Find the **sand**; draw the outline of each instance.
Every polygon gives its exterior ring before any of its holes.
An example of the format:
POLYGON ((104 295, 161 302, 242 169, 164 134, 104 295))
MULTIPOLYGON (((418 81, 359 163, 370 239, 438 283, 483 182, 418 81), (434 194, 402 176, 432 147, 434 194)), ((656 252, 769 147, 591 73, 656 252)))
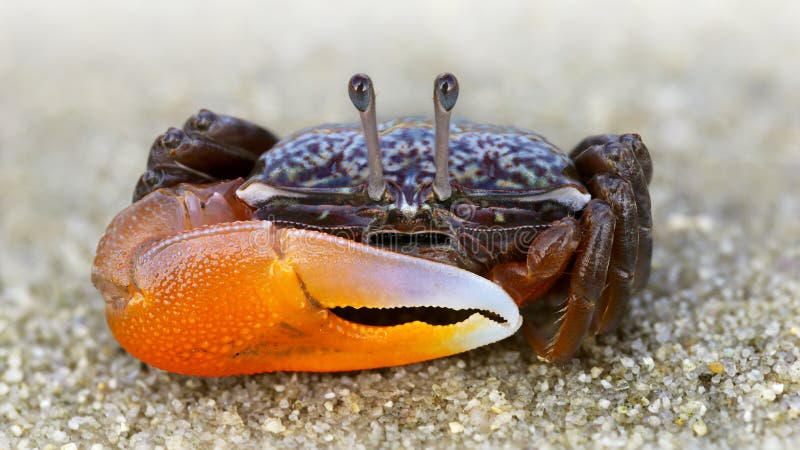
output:
POLYGON ((671 2, 580 4, 576 3, 482 2, 304 3, 231 2, 226 6, 189 1, 147 6, 93 2, 4 2, 0 7, 0 373, 0 448, 263 448, 300 446, 312 448, 797 448, 800 444, 800 139, 800 9, 797 2, 733 2, 675 5, 671 2), (462 85, 456 116, 535 129, 566 149, 593 133, 639 131, 652 150, 656 174, 651 187, 655 216, 655 250, 651 285, 636 298, 619 333, 587 341, 576 359, 561 367, 539 362, 520 337, 449 358, 397 368, 337 374, 279 373, 221 379, 201 379, 169 374, 139 363, 118 346, 105 325, 102 300, 88 280, 96 242, 112 216, 127 204, 153 137, 203 107, 254 119, 282 135, 320 122, 357 120, 344 86, 355 71, 370 72, 378 90, 378 117, 431 113, 432 78, 444 69, 457 73, 462 85))

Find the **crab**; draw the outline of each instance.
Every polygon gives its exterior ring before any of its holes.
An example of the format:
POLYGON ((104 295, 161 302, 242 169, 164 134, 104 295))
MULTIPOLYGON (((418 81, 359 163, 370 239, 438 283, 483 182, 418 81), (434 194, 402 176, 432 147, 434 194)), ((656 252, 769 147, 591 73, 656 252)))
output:
POLYGON ((449 120, 459 92, 458 80, 447 72, 434 81, 434 121, 413 117, 377 123, 373 83, 367 75, 355 74, 348 83, 349 96, 360 116, 360 124, 318 126, 302 130, 282 140, 257 124, 202 109, 180 129, 171 128, 156 139, 130 205, 114 218, 99 242, 91 280, 105 299, 107 323, 116 339, 132 356, 164 370, 190 375, 221 376, 272 371, 344 371, 402 365, 455 354, 506 338, 520 329, 539 357, 555 363, 571 359, 587 336, 614 331, 634 294, 648 283, 652 250, 649 186, 653 169, 648 150, 637 134, 595 136, 584 139, 568 155, 536 133, 517 128, 449 120))

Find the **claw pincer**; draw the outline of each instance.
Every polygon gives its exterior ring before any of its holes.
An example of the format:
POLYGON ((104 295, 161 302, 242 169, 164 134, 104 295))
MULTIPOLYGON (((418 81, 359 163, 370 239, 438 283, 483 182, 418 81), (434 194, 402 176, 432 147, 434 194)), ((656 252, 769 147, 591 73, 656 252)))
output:
POLYGON ((119 343, 136 357, 162 369, 185 374, 215 376, 282 370, 325 371, 349 370, 405 364, 457 353, 510 336, 522 323, 513 301, 500 287, 479 276, 451 266, 382 250, 320 232, 279 227, 268 221, 244 220, 245 206, 232 197, 239 180, 199 188, 186 185, 155 191, 127 208, 114 219, 99 246, 92 278, 106 299, 106 318, 119 343), (458 310, 478 310, 463 321, 447 325, 432 325, 420 320, 392 326, 374 326, 351 322, 331 313, 331 308, 409 308, 430 306, 458 310), (486 316, 501 317, 500 323, 486 316))

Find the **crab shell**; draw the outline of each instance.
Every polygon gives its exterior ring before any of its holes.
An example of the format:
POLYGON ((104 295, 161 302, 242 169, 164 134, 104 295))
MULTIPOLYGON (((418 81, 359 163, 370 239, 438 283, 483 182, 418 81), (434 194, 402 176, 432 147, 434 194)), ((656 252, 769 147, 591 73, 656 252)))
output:
MULTIPOLYGON (((164 370, 193 375, 219 376, 280 370, 339 371, 400 365, 451 355, 494 342, 514 334, 522 323, 516 303, 504 290, 479 274, 480 270, 387 250, 335 235, 328 227, 292 216, 291 208, 272 210, 268 217, 258 216, 276 197, 291 206, 313 198, 321 189, 338 194, 363 193, 366 175, 365 146, 356 126, 336 126, 306 130, 283 140, 263 155, 252 178, 201 185, 185 184, 152 192, 116 215, 99 244, 91 278, 106 300, 106 318, 115 337, 133 356, 164 370), (366 325, 346 320, 330 311, 342 307, 379 309, 432 307, 471 311, 469 317, 455 324, 439 325, 416 321, 389 326, 366 325)), ((489 197, 508 205, 536 205, 547 201, 564 207, 563 216, 579 211, 591 198, 575 176, 570 159, 538 135, 510 128, 455 124, 452 129, 453 163, 450 170, 455 191, 483 206, 489 197), (488 176, 499 167, 504 167, 506 177, 488 176), (479 149, 483 154, 463 157, 479 149)), ((431 124, 417 118, 381 124, 382 146, 398 146, 384 157, 388 186, 394 186, 385 209, 400 211, 397 217, 413 218, 430 202, 429 188, 433 175, 431 124)), ((452 203, 434 206, 454 216, 452 203)), ((553 220, 548 217, 530 227, 546 225, 553 220)), ((383 222, 380 229, 401 224, 383 222)), ((504 225, 479 223, 487 227, 504 225)))

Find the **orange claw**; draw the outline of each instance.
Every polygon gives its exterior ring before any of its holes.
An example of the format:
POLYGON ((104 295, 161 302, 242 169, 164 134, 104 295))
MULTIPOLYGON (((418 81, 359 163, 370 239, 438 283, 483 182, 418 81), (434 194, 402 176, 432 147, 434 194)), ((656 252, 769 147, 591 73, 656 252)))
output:
POLYGON ((184 186, 155 191, 117 215, 100 243, 93 269, 93 281, 105 297, 108 324, 120 344, 134 356, 161 369, 191 375, 220 376, 280 370, 337 371, 401 365, 454 354, 511 336, 522 323, 515 304, 501 288, 478 275, 444 264, 398 254, 318 232, 278 227, 267 221, 236 221, 249 215, 232 193, 242 180, 201 187, 184 186), (361 325, 336 316, 330 308, 343 307, 378 308, 436 306, 452 309, 478 309, 502 317, 502 323, 477 313, 453 325, 433 325, 418 321, 392 326, 361 325))

